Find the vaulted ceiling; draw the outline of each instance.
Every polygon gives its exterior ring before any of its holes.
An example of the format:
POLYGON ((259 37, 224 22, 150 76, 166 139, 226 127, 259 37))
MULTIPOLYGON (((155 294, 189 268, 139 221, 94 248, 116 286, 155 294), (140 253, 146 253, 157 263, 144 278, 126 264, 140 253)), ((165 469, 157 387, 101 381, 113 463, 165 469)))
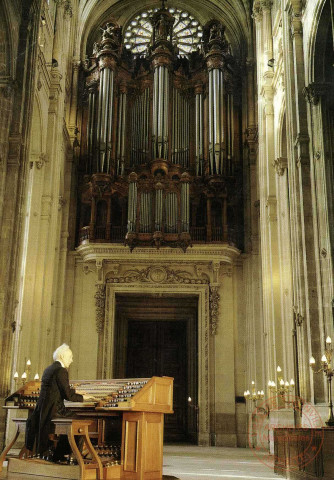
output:
MULTIPOLYGON (((200 21, 202 25, 214 18, 220 20, 226 27, 225 33, 227 38, 231 45, 234 55, 242 59, 253 56, 253 46, 252 23, 251 13, 253 0, 182 0, 182 2, 178 0, 168 0, 166 6, 178 7, 187 11, 200 21)), ((79 5, 79 12, 77 36, 77 55, 84 58, 87 51, 90 51, 92 44, 100 36, 100 26, 104 24, 111 19, 117 22, 120 26, 124 26, 131 18, 144 9, 160 7, 162 2, 155 0, 142 0, 138 1, 130 0, 80 0, 79 5)))

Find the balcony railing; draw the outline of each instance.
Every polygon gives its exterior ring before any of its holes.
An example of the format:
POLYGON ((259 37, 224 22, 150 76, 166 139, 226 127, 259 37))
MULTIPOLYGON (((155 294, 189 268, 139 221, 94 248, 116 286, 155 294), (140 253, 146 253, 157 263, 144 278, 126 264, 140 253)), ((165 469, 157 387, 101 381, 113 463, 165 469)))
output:
MULTIPOLYGON (((81 229, 80 234, 80 243, 86 240, 101 242, 102 241, 113 243, 124 243, 127 232, 127 226, 112 226, 110 229, 110 234, 107 240, 107 228, 99 226, 94 228, 94 235, 92 235, 90 226, 86 226, 81 229)), ((204 243, 223 243, 223 231, 222 227, 211 227, 211 239, 208 241, 207 227, 190 227, 191 242, 195 244, 204 243)), ((228 243, 232 244, 236 244, 235 233, 232 228, 228 233, 228 243)))

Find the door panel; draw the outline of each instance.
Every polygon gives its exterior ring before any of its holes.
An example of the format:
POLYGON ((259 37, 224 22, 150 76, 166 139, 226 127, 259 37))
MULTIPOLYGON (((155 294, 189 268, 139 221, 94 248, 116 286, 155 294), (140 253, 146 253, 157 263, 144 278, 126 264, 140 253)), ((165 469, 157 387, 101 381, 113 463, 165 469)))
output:
POLYGON ((132 320, 128 322, 128 337, 126 371, 127 378, 135 377, 170 376, 174 378, 174 415, 165 415, 165 440, 180 441, 186 440, 187 434, 187 361, 186 322, 180 321, 140 321, 132 320))

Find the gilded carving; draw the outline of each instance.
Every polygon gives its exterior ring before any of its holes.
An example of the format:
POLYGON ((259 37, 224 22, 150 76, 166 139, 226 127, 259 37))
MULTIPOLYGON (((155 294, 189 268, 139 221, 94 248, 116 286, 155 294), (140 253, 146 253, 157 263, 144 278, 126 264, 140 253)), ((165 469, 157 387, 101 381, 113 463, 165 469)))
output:
POLYGON ((218 326, 219 316, 219 304, 220 296, 218 292, 218 287, 214 286, 210 288, 209 302, 210 304, 210 327, 211 333, 212 335, 216 335, 218 326))
POLYGON ((102 333, 104 328, 105 312, 106 287, 105 284, 97 284, 96 287, 96 292, 94 296, 95 300, 96 312, 96 327, 97 333, 102 333))

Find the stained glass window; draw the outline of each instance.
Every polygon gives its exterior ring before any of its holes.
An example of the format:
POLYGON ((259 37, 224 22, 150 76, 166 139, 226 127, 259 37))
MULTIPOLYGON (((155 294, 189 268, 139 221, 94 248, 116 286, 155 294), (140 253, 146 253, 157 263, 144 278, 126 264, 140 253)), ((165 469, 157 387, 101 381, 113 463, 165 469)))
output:
MULTIPOLYGON (((180 56, 186 56, 197 49, 203 35, 203 31, 199 22, 191 15, 186 11, 176 8, 168 8, 169 12, 174 16, 175 20, 173 27, 173 43, 178 46, 180 56)), ((158 8, 142 12, 130 21, 125 30, 124 41, 125 47, 130 50, 134 55, 145 55, 149 46, 153 29, 149 19, 158 8)))

